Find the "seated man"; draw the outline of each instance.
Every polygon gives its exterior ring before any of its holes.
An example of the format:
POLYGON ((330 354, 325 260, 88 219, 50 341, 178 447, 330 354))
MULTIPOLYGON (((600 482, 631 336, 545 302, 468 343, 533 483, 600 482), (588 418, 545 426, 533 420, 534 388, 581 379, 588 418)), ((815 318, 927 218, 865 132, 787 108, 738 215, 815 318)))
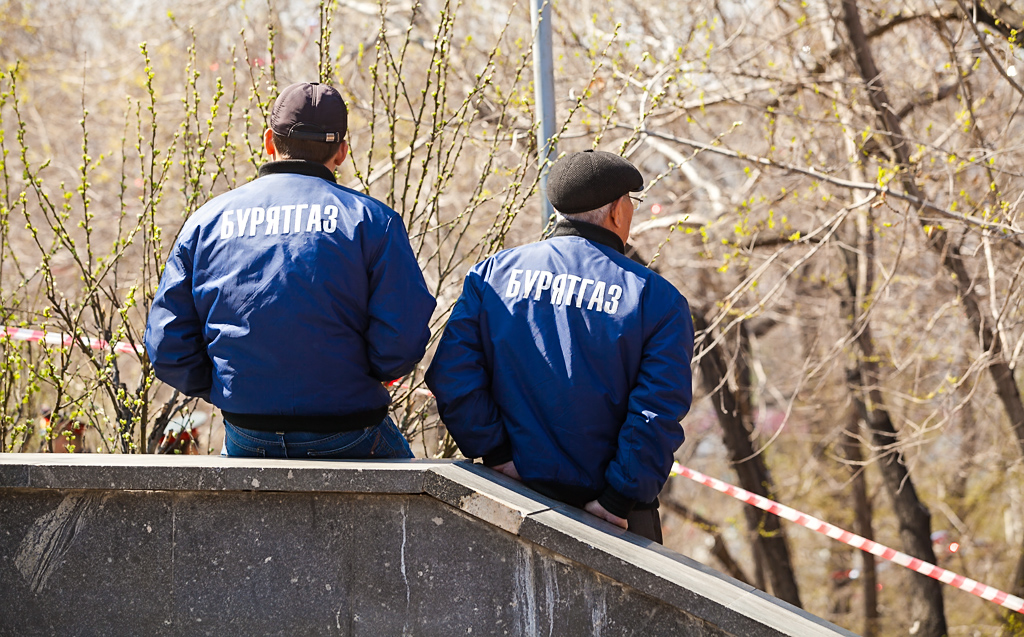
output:
POLYGON ((536 243, 503 251, 471 268, 425 379, 437 398, 439 413, 464 454, 524 482, 541 493, 582 508, 606 520, 661 543, 657 497, 669 475, 673 454, 685 438, 679 422, 688 410, 692 399, 690 364, 695 339, 687 302, 667 280, 623 255, 634 210, 629 193, 643 190, 644 178, 628 161, 611 153, 588 151, 567 156, 553 165, 548 181, 548 198, 561 215, 550 236, 536 243))
POLYGON ((430 334, 428 323, 435 306, 410 245, 402 219, 382 202, 336 184, 334 171, 346 159, 347 108, 339 92, 324 84, 298 83, 284 89, 274 104, 263 144, 272 161, 260 167, 258 179, 209 201, 186 221, 171 251, 149 317, 144 343, 157 377, 188 395, 205 398, 224 412, 227 455, 305 458, 350 458, 413 457, 409 445, 387 414, 391 396, 383 383, 407 374, 423 356, 430 334))

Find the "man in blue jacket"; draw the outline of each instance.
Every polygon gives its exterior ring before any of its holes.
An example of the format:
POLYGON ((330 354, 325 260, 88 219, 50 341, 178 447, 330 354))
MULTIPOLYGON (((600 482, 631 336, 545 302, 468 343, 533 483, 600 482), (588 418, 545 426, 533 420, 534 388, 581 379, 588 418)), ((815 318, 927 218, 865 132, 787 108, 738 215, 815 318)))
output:
POLYGON ((409 373, 423 356, 430 334, 428 323, 436 304, 425 283, 400 216, 381 202, 337 184, 333 172, 346 158, 347 109, 339 92, 321 83, 296 83, 283 90, 273 106, 263 144, 272 161, 260 167, 258 179, 209 201, 186 221, 171 252, 149 315, 144 343, 157 377, 188 395, 202 397, 223 410, 228 456, 327 458, 413 457, 409 445, 388 415, 390 395, 384 384, 409 373))
POLYGON ((436 396, 440 415, 464 454, 524 482, 537 491, 584 509, 606 520, 661 543, 657 497, 669 475, 675 451, 685 438, 679 422, 688 410, 692 399, 690 364, 695 336, 687 302, 667 280, 623 254, 634 210, 629 193, 643 190, 643 177, 627 160, 609 153, 589 151, 565 156, 552 167, 548 184, 548 199, 561 214, 549 237, 539 242, 501 252, 471 268, 425 379, 436 396))

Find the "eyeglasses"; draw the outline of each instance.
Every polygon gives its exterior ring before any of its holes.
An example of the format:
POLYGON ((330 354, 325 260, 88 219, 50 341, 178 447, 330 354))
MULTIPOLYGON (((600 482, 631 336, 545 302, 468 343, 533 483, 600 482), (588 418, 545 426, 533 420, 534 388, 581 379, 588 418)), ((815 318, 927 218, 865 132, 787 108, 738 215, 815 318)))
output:
POLYGON ((634 210, 638 210, 644 199, 640 197, 629 195, 629 197, 632 201, 634 210))

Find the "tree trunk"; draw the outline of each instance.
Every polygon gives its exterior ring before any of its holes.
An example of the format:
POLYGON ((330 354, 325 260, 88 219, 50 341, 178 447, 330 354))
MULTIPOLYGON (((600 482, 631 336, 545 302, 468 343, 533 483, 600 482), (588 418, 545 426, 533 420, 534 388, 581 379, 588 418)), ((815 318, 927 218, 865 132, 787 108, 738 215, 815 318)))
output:
MULTIPOLYGON (((860 258, 870 259, 871 247, 864 238, 852 243, 860 246, 858 250, 842 250, 846 262, 847 284, 842 291, 841 313, 850 321, 850 330, 857 334, 855 341, 860 351, 856 365, 847 373, 860 417, 867 423, 873 445, 882 456, 879 463, 885 487, 891 499, 898 522, 904 552, 930 563, 936 562, 931 539, 930 512, 919 499, 903 460, 895 427, 886 409, 880 386, 881 380, 875 356, 870 324, 858 320, 861 304, 857 301, 870 289, 873 277, 869 274, 874 265, 868 261, 865 275, 859 278, 857 273, 862 271, 860 258), (858 296, 858 280, 864 288, 858 296)), ((915 634, 930 637, 943 637, 947 634, 941 582, 913 572, 911 576, 910 613, 908 620, 919 627, 915 634)), ((859 511, 856 532, 869 539, 871 531, 870 510, 862 520, 863 511, 859 511)), ((878 611, 866 607, 865 622, 870 626, 878 611)), ((859 447, 846 450, 856 458, 860 452, 859 447)), ((865 574, 874 567, 873 561, 865 563, 865 574)), ((859 446, 848 426, 847 436, 859 446)))
MULTIPOLYGON (((729 365, 723 347, 719 346, 705 353, 700 360, 701 375, 704 386, 711 396, 724 436, 724 441, 728 449, 742 488, 767 498, 775 498, 773 482, 761 454, 755 454, 750 438, 751 431, 742 414, 752 412, 748 404, 745 409, 728 383, 729 365)), ((748 505, 743 507, 748 527, 754 535, 755 553, 759 550, 764 559, 773 595, 798 607, 802 607, 784 531, 779 518, 748 505)), ((697 310, 693 315, 697 331, 708 329, 703 313, 697 310)), ((736 356, 744 358, 747 354, 741 343, 736 356)))
MULTIPOLYGON (((840 446, 840 451, 852 475, 852 482, 854 505, 854 532, 869 540, 874 540, 872 520, 873 514, 872 505, 867 491, 866 468, 858 435, 861 416, 865 409, 858 392, 854 390, 854 403, 857 407, 848 420, 846 431, 840 446)), ((875 637, 878 632, 878 619, 877 576, 875 555, 865 551, 859 551, 861 558, 861 574, 860 581, 862 585, 864 626, 863 637, 875 637)), ((847 377, 852 391, 855 387, 859 376, 855 370, 850 370, 847 377)))
MULTIPOLYGON (((966 314, 975 332, 981 340, 982 349, 990 354, 991 362, 988 368, 1022 454, 1024 454, 1024 405, 1011 368, 1005 358, 1002 343, 995 331, 995 327, 987 322, 981 308, 981 303, 975 291, 975 285, 962 258, 959 247, 951 240, 948 231, 929 227, 929 246, 943 257, 943 264, 953 277, 966 314)), ((910 195, 924 201, 925 196, 913 178, 910 151, 903 134, 900 122, 892 108, 869 47, 858 12, 856 0, 843 0, 843 19, 851 38, 860 72, 875 111, 883 127, 888 134, 900 166, 900 177, 904 187, 910 195)))
MULTIPOLYGON (((1012 371, 1005 357, 1001 341, 993 326, 987 322, 981 308, 981 303, 974 290, 974 283, 961 256, 958 245, 953 242, 946 230, 932 229, 929 242, 930 247, 942 256, 944 266, 952 274, 966 314, 975 332, 979 336, 983 350, 989 353, 991 361, 988 368, 1019 448, 1024 455, 1024 404, 1012 371)), ((856 0, 843 0, 843 19, 855 50, 857 63, 875 111, 884 129, 888 132, 901 169, 899 176, 908 194, 923 198, 923 194, 914 179, 911 168, 910 151, 903 135, 899 119, 890 107, 890 102, 871 53, 860 19, 856 0)), ((1024 549, 1022 547, 1011 592, 1018 595, 1024 594, 1024 549)))
POLYGON ((711 549, 711 553, 719 562, 727 574, 735 579, 752 586, 751 579, 733 557, 719 529, 718 525, 698 514, 688 507, 669 498, 662 497, 661 504, 664 508, 690 521, 712 537, 714 543, 711 549))
MULTIPOLYGON (((931 539, 930 512, 918 497, 898 448, 898 435, 882 401, 882 394, 874 384, 872 369, 859 369, 861 385, 871 387, 868 393, 870 404, 861 403, 863 417, 870 427, 873 444, 878 448, 890 450, 879 462, 884 482, 892 500, 899 526, 901 541, 906 553, 933 564, 936 560, 931 539)), ((910 597, 910 619, 913 624, 920 622, 916 635, 933 637, 944 637, 947 633, 942 594, 942 584, 936 580, 917 573, 911 573, 911 585, 914 593, 910 597)))

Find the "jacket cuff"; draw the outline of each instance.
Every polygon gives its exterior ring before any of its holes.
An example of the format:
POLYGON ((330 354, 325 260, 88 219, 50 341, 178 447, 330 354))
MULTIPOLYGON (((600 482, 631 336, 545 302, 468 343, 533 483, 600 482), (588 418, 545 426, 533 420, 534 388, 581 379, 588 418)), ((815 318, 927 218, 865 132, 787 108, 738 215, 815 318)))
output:
POLYGON ((513 460, 513 451, 510 443, 506 441, 501 445, 487 454, 483 455, 483 464, 488 467, 493 467, 513 460))
POLYGON ((636 501, 631 499, 612 488, 608 486, 598 499, 598 503, 611 514, 621 518, 626 518, 635 506, 636 501))

